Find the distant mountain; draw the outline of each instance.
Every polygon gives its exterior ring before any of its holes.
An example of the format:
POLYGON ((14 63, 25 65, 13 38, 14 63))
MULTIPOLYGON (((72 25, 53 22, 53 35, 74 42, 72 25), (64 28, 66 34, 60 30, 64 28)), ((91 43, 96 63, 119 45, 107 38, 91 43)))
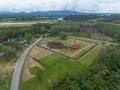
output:
POLYGON ((87 15, 92 14, 93 15, 97 14, 102 15, 109 15, 107 14, 112 15, 119 15, 120 13, 90 13, 80 12, 74 11, 65 10, 61 11, 43 11, 29 12, 30 13, 26 12, 0 12, 0 14, 32 14, 45 15, 87 15))
POLYGON ((47 15, 70 15, 83 14, 83 12, 71 11, 66 11, 68 10, 64 11, 39 11, 27 13, 25 12, 21 12, 17 13, 13 12, 0 12, 0 14, 34 14, 47 15))
POLYGON ((80 12, 74 11, 50 11, 44 12, 39 11, 35 12, 31 12, 31 14, 44 14, 57 15, 71 15, 72 13, 72 15, 76 14, 80 14, 80 12))

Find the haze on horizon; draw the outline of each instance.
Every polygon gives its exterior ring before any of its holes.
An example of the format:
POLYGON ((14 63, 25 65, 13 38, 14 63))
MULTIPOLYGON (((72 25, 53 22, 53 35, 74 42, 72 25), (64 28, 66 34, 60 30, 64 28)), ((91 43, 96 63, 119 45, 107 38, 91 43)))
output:
POLYGON ((27 12, 44 11, 54 11, 65 10, 76 11, 80 12, 97 13, 120 13, 120 0, 1 0, 0 5, 0 12, 27 12))

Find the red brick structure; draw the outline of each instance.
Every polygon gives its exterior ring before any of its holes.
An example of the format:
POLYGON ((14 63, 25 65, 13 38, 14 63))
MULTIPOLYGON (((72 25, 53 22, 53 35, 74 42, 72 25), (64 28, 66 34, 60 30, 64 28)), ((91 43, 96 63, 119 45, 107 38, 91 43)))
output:
POLYGON ((67 49, 70 53, 72 51, 80 48, 80 45, 78 44, 76 39, 75 38, 74 43, 67 49))

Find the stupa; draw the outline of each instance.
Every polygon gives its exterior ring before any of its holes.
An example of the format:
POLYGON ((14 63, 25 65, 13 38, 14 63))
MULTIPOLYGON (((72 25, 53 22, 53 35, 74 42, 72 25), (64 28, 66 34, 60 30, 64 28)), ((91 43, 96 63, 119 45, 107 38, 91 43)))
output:
POLYGON ((70 52, 79 48, 80 48, 80 46, 77 42, 77 39, 75 39, 73 44, 68 48, 68 52, 69 50, 70 52))

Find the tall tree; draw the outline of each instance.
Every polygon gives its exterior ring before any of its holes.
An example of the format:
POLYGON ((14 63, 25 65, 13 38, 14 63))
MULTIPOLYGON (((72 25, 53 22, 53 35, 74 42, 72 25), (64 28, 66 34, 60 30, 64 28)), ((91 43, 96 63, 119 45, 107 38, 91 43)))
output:
POLYGON ((32 38, 32 35, 29 33, 25 33, 25 37, 29 42, 32 38))

